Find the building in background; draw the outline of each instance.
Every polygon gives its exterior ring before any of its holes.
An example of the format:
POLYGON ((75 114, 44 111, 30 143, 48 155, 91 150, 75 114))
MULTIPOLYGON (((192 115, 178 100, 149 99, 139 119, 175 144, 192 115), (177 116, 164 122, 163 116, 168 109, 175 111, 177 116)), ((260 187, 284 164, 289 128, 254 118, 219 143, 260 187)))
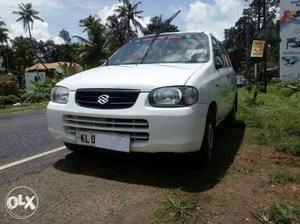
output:
POLYGON ((69 76, 77 73, 83 71, 82 67, 78 64, 74 63, 70 64, 69 62, 57 62, 53 63, 45 63, 43 64, 39 63, 32 66, 26 69, 25 75, 26 89, 30 90, 34 88, 33 82, 39 83, 41 85, 45 83, 47 79, 52 79, 57 74, 65 76, 69 76))
POLYGON ((280 21, 280 33, 281 37, 280 54, 280 78, 287 81, 290 80, 300 80, 300 0, 281 0, 280 21))

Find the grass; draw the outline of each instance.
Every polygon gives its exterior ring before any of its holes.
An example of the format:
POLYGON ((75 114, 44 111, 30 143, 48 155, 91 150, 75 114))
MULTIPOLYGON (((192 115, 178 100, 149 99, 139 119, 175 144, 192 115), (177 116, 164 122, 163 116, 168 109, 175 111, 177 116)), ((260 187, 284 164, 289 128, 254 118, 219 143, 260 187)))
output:
POLYGON ((275 203, 271 206, 266 208, 259 209, 253 213, 257 220, 264 224, 295 224, 299 223, 300 219, 300 211, 299 207, 294 207, 290 205, 286 204, 279 203, 275 203))
POLYGON ((284 168, 285 169, 274 170, 270 175, 271 182, 274 183, 284 184, 292 182, 298 182, 300 181, 300 177, 299 174, 296 174, 284 168))
POLYGON ((183 223, 181 224, 189 223, 192 218, 193 218, 195 211, 199 208, 198 205, 199 201, 193 196, 191 196, 183 195, 185 196, 174 195, 170 196, 169 196, 167 200, 159 204, 159 205, 156 209, 153 214, 153 223, 169 223, 176 224, 183 223))
POLYGON ((243 89, 240 90, 239 97, 239 106, 238 119, 243 120, 247 126, 246 135, 246 139, 250 144, 270 145, 274 147, 279 151, 285 152, 292 155, 300 156, 300 91, 294 89, 288 95, 285 91, 281 91, 280 86, 286 90, 288 85, 286 84, 279 83, 269 85, 269 90, 268 94, 260 93, 254 103, 252 99, 253 93, 243 89))
POLYGON ((6 114, 15 112, 26 111, 31 111, 46 108, 48 102, 44 102, 40 103, 24 104, 20 106, 10 106, 3 108, 0 107, 0 115, 2 114, 6 114))
POLYGON ((228 175, 232 177, 237 177, 237 176, 249 174, 251 171, 246 165, 240 164, 233 164, 227 172, 228 175))

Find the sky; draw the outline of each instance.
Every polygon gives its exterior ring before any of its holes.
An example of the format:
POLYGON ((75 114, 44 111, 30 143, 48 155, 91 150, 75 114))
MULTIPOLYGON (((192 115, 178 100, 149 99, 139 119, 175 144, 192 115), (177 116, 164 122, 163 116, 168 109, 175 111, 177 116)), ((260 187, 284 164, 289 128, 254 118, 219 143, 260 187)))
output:
MULTIPOLYGON (((24 31, 23 26, 21 22, 16 22, 18 16, 11 13, 17 9, 17 4, 31 2, 36 10, 40 12, 39 16, 45 21, 35 21, 32 34, 37 40, 44 40, 52 39, 58 44, 64 43, 58 36, 59 31, 63 29, 69 31, 71 36, 76 35, 82 35, 82 29, 79 25, 79 20, 85 18, 89 15, 98 15, 105 24, 107 16, 113 14, 114 10, 119 3, 119 0, 32 0, 28 1, 20 0, 0 0, 0 16, 4 21, 9 29, 11 38, 22 35, 28 37, 28 33, 24 31)), ((247 6, 244 0, 142 0, 140 8, 143 12, 141 22, 145 27, 149 22, 151 17, 163 15, 166 19, 180 9, 182 12, 173 22, 182 31, 204 31, 209 32, 216 36, 220 40, 224 40, 224 29, 232 27, 241 15, 244 8, 247 6)))

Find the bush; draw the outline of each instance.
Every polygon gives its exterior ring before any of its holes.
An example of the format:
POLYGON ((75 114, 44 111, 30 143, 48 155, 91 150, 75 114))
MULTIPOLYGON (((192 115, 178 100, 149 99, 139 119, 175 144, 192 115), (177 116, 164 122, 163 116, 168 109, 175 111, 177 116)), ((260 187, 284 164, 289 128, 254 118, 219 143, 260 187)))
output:
POLYGON ((272 80, 269 86, 268 87, 269 92, 275 94, 286 97, 288 97, 296 93, 300 92, 300 81, 293 81, 285 82, 276 80, 272 80))
POLYGON ((11 105, 16 103, 20 101, 20 97, 19 99, 18 97, 13 95, 8 95, 10 96, 0 96, 0 105, 11 105))
POLYGON ((299 182, 299 175, 292 172, 284 168, 285 169, 280 169, 273 171, 270 175, 271 182, 274 183, 285 184, 291 182, 299 182))
POLYGON ((11 81, 10 82, 2 83, 1 82, 0 88, 0 92, 2 95, 2 89, 3 91, 4 96, 14 95, 15 96, 20 97, 24 92, 24 90, 20 89, 17 83, 18 82, 11 81))
POLYGON ((283 152, 293 155, 298 156, 300 156, 300 141, 299 139, 295 139, 291 140, 290 139, 286 140, 286 141, 282 143, 277 146, 277 150, 283 152))
POLYGON ((298 207, 294 207, 287 204, 274 203, 271 207, 260 209, 254 213, 254 215, 257 219, 263 223, 286 224, 290 224, 299 223, 300 211, 298 207))
POLYGON ((52 81, 47 80, 45 83, 41 85, 37 83, 33 83, 34 85, 34 90, 27 92, 23 95, 23 102, 26 103, 37 103, 47 101, 49 101, 52 88, 54 87, 55 83, 52 81))
POLYGON ((238 118, 244 121, 248 128, 246 138, 251 143, 265 145, 271 145, 275 147, 279 150, 290 154, 299 156, 300 154, 300 96, 300 81, 296 82, 275 82, 269 85, 269 92, 266 94, 260 93, 255 101, 253 101, 253 94, 244 89, 241 89, 239 95, 239 105, 238 118))

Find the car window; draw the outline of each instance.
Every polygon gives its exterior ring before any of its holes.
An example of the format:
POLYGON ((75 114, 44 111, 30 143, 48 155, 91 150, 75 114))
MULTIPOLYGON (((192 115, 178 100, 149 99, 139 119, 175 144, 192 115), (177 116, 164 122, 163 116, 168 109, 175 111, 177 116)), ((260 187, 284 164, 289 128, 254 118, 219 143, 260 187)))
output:
POLYGON ((217 41, 217 39, 216 41, 213 37, 212 40, 212 42, 214 54, 214 61, 216 66, 218 61, 222 64, 223 67, 225 67, 224 63, 223 54, 221 49, 217 41))
POLYGON ((133 64, 138 64, 143 63, 147 64, 154 63, 207 63, 210 57, 209 52, 209 39, 207 35, 202 33, 183 33, 181 34, 163 34, 156 39, 146 55, 145 55, 150 44, 153 40, 154 36, 148 36, 132 40, 126 44, 116 52, 113 56, 109 58, 109 62, 108 65, 133 64))
POLYGON ((232 65, 229 57, 224 47, 221 43, 219 43, 220 47, 221 47, 223 59, 225 67, 232 67, 232 65))

